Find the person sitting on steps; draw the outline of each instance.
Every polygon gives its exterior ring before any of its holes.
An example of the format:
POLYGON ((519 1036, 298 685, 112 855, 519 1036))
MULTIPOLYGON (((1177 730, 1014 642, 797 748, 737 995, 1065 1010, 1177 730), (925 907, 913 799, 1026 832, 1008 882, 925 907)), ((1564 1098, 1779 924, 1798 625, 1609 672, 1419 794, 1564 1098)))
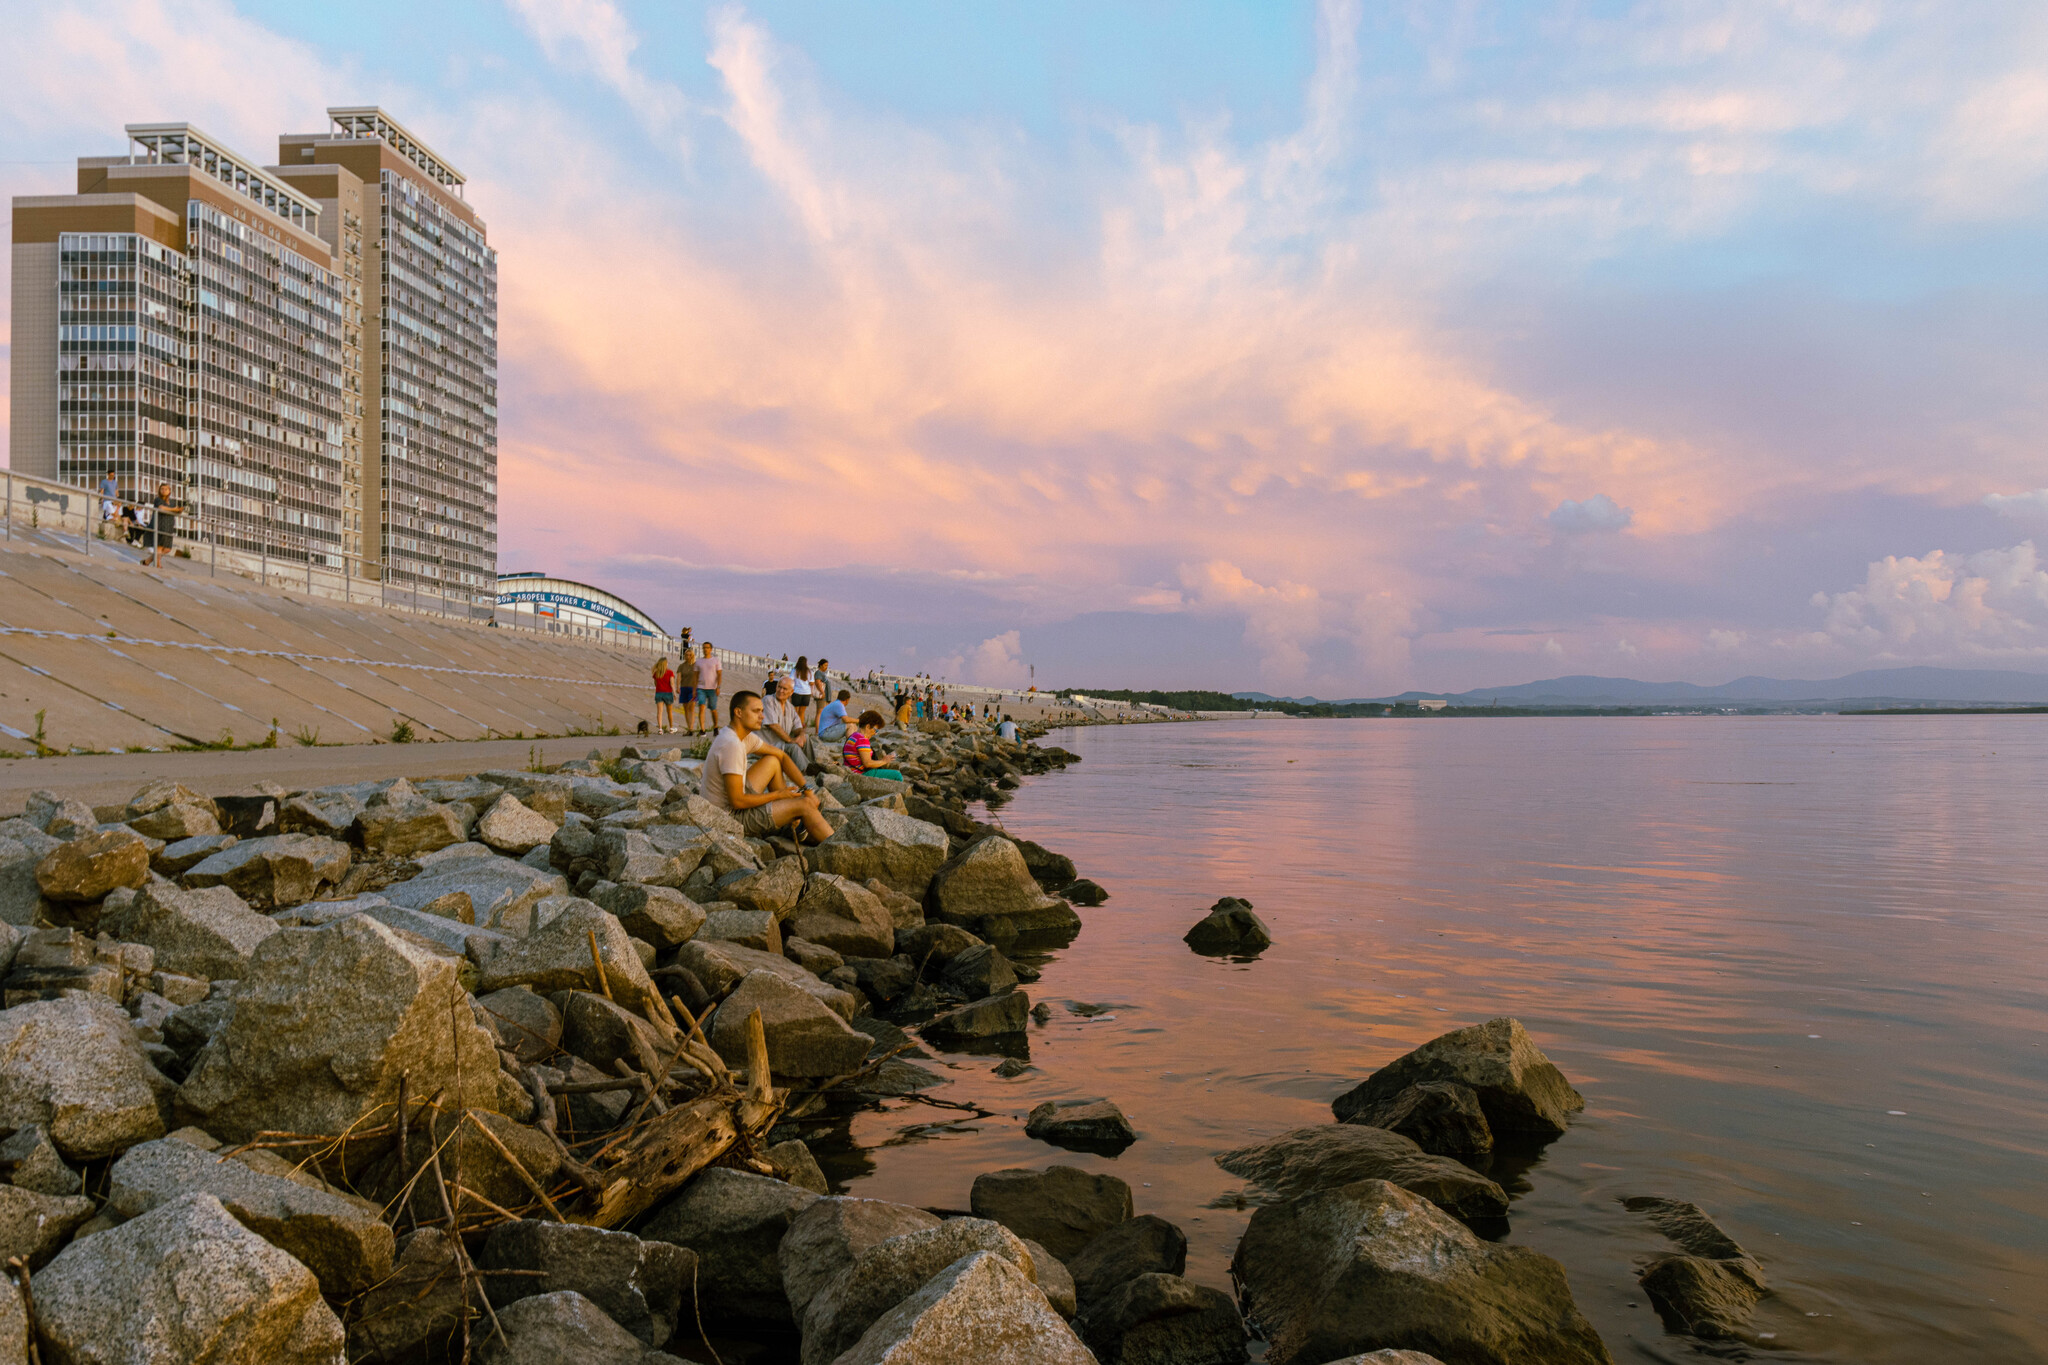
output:
POLYGON ((816 843, 831 837, 833 830, 821 814, 816 794, 806 790, 803 772, 789 755, 760 734, 764 710, 758 693, 740 690, 730 701, 730 726, 720 730, 711 743, 700 775, 699 794, 738 817, 746 835, 765 838, 787 827, 800 839, 805 833, 816 843))

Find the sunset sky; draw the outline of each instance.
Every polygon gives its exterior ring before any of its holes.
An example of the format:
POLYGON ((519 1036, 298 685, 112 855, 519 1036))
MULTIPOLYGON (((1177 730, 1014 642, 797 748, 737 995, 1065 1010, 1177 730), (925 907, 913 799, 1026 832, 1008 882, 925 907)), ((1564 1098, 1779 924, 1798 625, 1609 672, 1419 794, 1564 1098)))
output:
POLYGON ((2048 8, 2037 0, 1484 3, 758 3, 711 6, 602 0, 316 5, 279 0, 8 0, 0 67, 0 181, 10 194, 70 192, 73 157, 124 152, 123 123, 183 119, 266 161, 280 133, 323 129, 326 105, 380 103, 463 170, 501 258, 501 565, 591 580, 723 645, 1001 683, 1210 687, 1346 697, 1587 673, 1714 683, 1745 673, 1814 677, 1903 662, 2048 671, 2048 126, 2048 8))

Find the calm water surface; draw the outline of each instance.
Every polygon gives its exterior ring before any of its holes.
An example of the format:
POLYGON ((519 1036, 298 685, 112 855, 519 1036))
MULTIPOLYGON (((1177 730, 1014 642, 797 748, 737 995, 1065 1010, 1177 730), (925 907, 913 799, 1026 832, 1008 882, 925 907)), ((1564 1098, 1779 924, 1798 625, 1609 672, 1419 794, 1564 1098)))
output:
POLYGON ((1328 1100, 1420 1041, 1501 1013, 1518 1016, 1588 1099, 1586 1113, 1514 1183, 1510 1239, 1556 1256, 1618 1360, 1698 1360, 1685 1339, 1666 1336, 1631 1273, 1637 1260, 1671 1249, 1618 1199, 1652 1193, 1698 1201, 1761 1260, 1775 1292, 1759 1309, 1760 1344, 1735 1353, 1791 1362, 2048 1361, 2048 1063, 2042 992, 2048 984, 2048 718, 1819 718, 1232 721, 1063 732, 1052 737, 1085 758, 1066 773, 1029 781, 999 817, 1010 830, 1068 854, 1112 895, 1029 991, 1057 1014, 1029 1036, 1034 1069, 1011 1081, 989 1074, 994 1058, 940 1057, 955 1081, 935 1094, 992 1116, 907 1103, 859 1117, 834 1169, 860 1195, 963 1208, 977 1171, 1057 1161, 1116 1173, 1190 1236, 1190 1276, 1220 1287, 1249 1213, 1211 1205, 1242 1186, 1212 1163, 1216 1152, 1329 1118, 1328 1100), (1097 1096, 1120 1102, 1141 1139, 1116 1159, 1061 1152, 1023 1136, 1023 1115, 1043 1100, 1097 1096), (1258 961, 1233 965, 1192 955, 1179 936, 1224 894, 1251 899, 1278 940, 1258 961), (1066 1002, 1113 1005, 1109 1016, 1081 1018, 1066 1002))

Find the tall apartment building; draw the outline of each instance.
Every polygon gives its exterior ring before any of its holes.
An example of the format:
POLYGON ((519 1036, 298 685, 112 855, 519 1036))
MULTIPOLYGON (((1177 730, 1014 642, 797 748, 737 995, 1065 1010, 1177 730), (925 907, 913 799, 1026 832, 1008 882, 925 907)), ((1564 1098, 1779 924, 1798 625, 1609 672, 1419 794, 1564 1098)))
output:
POLYGON ((481 221, 461 199, 462 177, 379 109, 333 109, 329 133, 283 137, 280 166, 259 167, 187 124, 130 125, 130 155, 80 159, 77 194, 14 200, 11 465, 24 473, 90 485, 112 468, 125 491, 171 483, 199 512, 180 521, 181 536, 382 577, 394 595, 488 607, 496 595, 496 262, 481 221))

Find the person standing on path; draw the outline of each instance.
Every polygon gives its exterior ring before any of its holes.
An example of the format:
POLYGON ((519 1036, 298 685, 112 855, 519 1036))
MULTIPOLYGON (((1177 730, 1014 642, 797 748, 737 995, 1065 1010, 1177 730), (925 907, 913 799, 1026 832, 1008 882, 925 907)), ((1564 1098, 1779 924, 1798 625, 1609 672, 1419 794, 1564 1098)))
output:
POLYGON ((720 684, 722 679, 722 665, 715 655, 713 643, 707 641, 701 645, 701 656, 695 663, 696 681, 696 714, 702 724, 691 733, 707 732, 716 726, 720 684))
POLYGON ((160 569, 165 550, 171 546, 175 530, 176 517, 187 509, 171 494, 171 486, 167 483, 160 483, 157 495, 151 502, 155 532, 154 537, 154 557, 153 568, 160 569))
POLYGON ((794 677, 789 679, 791 686, 790 701, 796 709, 798 721, 804 720, 811 701, 813 691, 811 673, 807 656, 799 656, 794 669, 794 677))
POLYGON ((119 490, 114 467, 108 466, 99 485, 99 492, 101 499, 101 517, 103 522, 111 522, 117 519, 116 505, 119 497, 119 490))
POLYGON ((675 674, 670 667, 668 658, 664 655, 653 665, 652 674, 655 691, 656 715, 655 721, 657 733, 666 734, 674 732, 675 674))

